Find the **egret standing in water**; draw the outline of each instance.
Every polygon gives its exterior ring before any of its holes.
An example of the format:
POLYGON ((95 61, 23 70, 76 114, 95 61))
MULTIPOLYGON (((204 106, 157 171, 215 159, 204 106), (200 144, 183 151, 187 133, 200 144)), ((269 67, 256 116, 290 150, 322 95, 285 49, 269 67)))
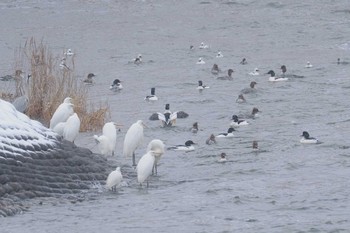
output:
POLYGON ((117 167, 116 170, 112 171, 108 176, 106 182, 106 187, 111 190, 114 191, 116 191, 116 187, 121 183, 123 177, 120 170, 120 167, 117 167))
POLYGON ((101 154, 106 155, 111 155, 113 156, 115 152, 116 143, 117 135, 116 128, 118 125, 114 122, 109 122, 105 124, 102 130, 102 135, 100 136, 94 135, 95 140, 99 143, 99 147, 101 154))
POLYGON ((158 139, 154 139, 149 143, 147 148, 147 152, 152 151, 155 158, 154 166, 152 170, 153 170, 155 174, 157 174, 157 170, 158 162, 163 154, 164 154, 165 149, 165 145, 164 145, 163 141, 162 141, 158 139))
POLYGON ((127 132, 125 136, 124 142, 123 151, 124 156, 132 156, 133 166, 136 166, 135 157, 135 151, 139 145, 143 142, 143 130, 145 126, 142 120, 138 120, 137 122, 131 125, 127 132))
POLYGON ((66 122, 69 117, 74 113, 73 108, 74 105, 71 102, 72 98, 68 97, 66 98, 65 98, 63 103, 58 106, 60 107, 57 108, 50 121, 50 129, 53 129, 58 123, 62 122, 66 122))
POLYGON ((149 186, 147 178, 152 174, 152 170, 155 163, 155 155, 154 151, 151 150, 146 153, 146 154, 142 156, 138 163, 137 167, 136 167, 138 183, 140 183, 141 186, 146 179, 147 181, 147 187, 149 186))
POLYGON ((79 134, 80 126, 81 123, 79 118, 77 114, 75 112, 73 115, 68 118, 64 126, 63 133, 63 138, 66 140, 74 143, 74 141, 78 135, 79 134))

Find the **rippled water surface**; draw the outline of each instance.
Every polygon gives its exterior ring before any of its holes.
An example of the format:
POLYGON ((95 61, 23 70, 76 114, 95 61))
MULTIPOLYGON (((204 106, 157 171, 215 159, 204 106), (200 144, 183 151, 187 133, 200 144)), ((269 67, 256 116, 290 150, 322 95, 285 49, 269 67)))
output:
MULTIPOLYGON (((347 0, 333 1, 248 1, 194 1, 96 1, 92 0, 50 1, 5 0, 0 3, 1 20, 0 25, 0 67, 1 75, 13 73, 15 49, 32 36, 44 40, 55 54, 63 53, 64 49, 71 48, 75 53, 76 75, 82 79, 90 72, 96 73, 95 84, 88 89, 93 103, 107 102, 111 109, 111 119, 125 125, 118 135, 117 156, 110 158, 111 163, 122 166, 124 181, 117 194, 108 192, 97 186, 84 202, 72 203, 67 199, 33 200, 28 212, 13 217, 0 219, 1 232, 101 232, 349 232, 350 160, 349 140, 350 132, 349 100, 350 96, 350 65, 336 65, 337 58, 350 63, 349 45, 350 37, 350 5, 347 0), (188 138, 198 143, 194 152, 186 153, 167 151, 160 163, 158 176, 151 177, 149 188, 140 188, 130 161, 121 155, 123 138, 128 127, 140 118, 148 125, 143 146, 136 151, 137 160, 143 155, 148 142, 155 138, 161 139, 169 146, 184 143, 188 138), (234 138, 220 139, 216 145, 206 145, 205 141, 211 133, 218 134, 227 130, 232 114, 242 115, 249 114, 254 106, 262 110, 257 119, 250 119, 250 125, 237 129, 234 138), (169 129, 160 128, 159 122, 147 120, 152 113, 163 111, 165 103, 170 103, 171 111, 182 110, 191 115, 186 119, 178 119, 176 127, 169 129), (304 77, 291 77, 287 82, 271 83, 265 73, 272 68, 278 75, 282 64, 287 66, 287 73, 304 77), (217 80, 209 71, 214 63, 218 64, 224 75, 229 68, 234 69, 234 81, 217 80), (235 102, 239 92, 253 80, 257 82, 257 92, 245 95, 248 103, 240 104, 235 102), (304 129, 324 143, 316 145, 300 145, 299 138, 304 129), (121 92, 111 92, 108 88, 114 78, 122 79, 124 88, 121 92), (156 87, 157 103, 147 103, 142 99, 149 93, 151 87, 156 87), (130 62, 138 53, 142 53, 144 63, 138 66, 130 62), (196 87, 199 79, 211 88, 199 93, 196 87), (192 123, 198 121, 200 131, 195 135, 189 131, 192 123), (228 163, 217 163, 220 152, 228 154, 228 163), (257 153, 251 149, 252 140, 258 140, 260 149, 257 153), (262 75, 258 76, 247 75, 258 66, 262 75), (197 49, 201 41, 211 46, 204 50, 197 49), (195 65, 200 56, 206 61, 206 65, 195 65), (224 58, 215 58, 218 49, 223 52, 224 58), (244 56, 248 62, 247 66, 238 64, 244 56), (314 65, 309 70, 304 67, 308 60, 314 65), (192 52, 189 45, 194 45, 192 52)), ((92 135, 100 132, 81 133, 76 144, 97 151, 92 135)), ((7 84, 1 83, 3 89, 7 84)))

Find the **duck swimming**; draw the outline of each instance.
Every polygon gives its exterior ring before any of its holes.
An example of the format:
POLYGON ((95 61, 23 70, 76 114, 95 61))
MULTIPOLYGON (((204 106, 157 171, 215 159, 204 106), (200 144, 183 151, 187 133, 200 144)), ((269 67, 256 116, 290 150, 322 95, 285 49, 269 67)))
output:
POLYGON ((115 79, 111 85, 110 88, 110 90, 117 91, 123 89, 123 87, 120 80, 119 79, 115 79))
POLYGON ((205 64, 205 61, 201 58, 203 57, 200 57, 197 62, 196 64, 203 65, 201 64, 205 64))
POLYGON ((255 68, 254 71, 250 72, 249 75, 256 76, 261 75, 259 73, 259 69, 257 68, 255 68))
POLYGON ((237 115, 233 115, 232 118, 232 120, 230 124, 230 127, 237 127, 245 125, 246 125, 250 124, 245 120, 239 119, 237 115))
POLYGON ((233 80, 232 73, 234 72, 233 69, 229 69, 227 73, 229 74, 226 76, 219 77, 216 79, 223 80, 233 80))
POLYGON ((210 47, 203 42, 202 41, 199 47, 199 49, 206 49, 210 47))
POLYGON ((312 68, 314 66, 309 62, 311 61, 307 61, 307 65, 306 63, 305 68, 312 68))
POLYGON ((289 78, 281 77, 277 77, 275 76, 275 72, 272 70, 271 70, 266 74, 270 74, 269 80, 270 82, 283 81, 287 81, 288 79, 289 78))
POLYGON ((211 70, 211 73, 215 75, 218 75, 221 71, 218 66, 217 64, 214 64, 211 70))
POLYGON ((192 134, 193 133, 197 133, 199 129, 198 128, 198 122, 194 122, 196 123, 193 123, 193 125, 191 129, 192 134))
POLYGON ((83 82, 86 84, 92 84, 93 82, 93 77, 97 76, 96 75, 92 73, 89 73, 87 77, 83 82))
POLYGON ((195 144, 197 144, 192 141, 193 140, 189 140, 185 142, 185 145, 179 145, 173 146, 168 148, 168 150, 181 151, 194 151, 195 149, 193 145, 195 144))
POLYGON ((227 156, 226 153, 221 153, 220 156, 219 160, 217 161, 222 163, 227 161, 227 157, 226 159, 227 156))
POLYGON ((245 89, 241 90, 241 93, 246 94, 252 93, 257 91, 256 90, 255 85, 258 84, 254 81, 253 80, 250 84, 250 87, 248 88, 243 88, 245 89))
POLYGON ((221 51, 218 51, 217 56, 216 54, 216 58, 222 58, 223 57, 223 53, 222 55, 221 51))
POLYGON ((221 133, 216 136, 218 138, 225 138, 234 137, 233 132, 235 131, 234 128, 230 127, 229 129, 228 127, 227 133, 221 133))
POLYGON ((212 134, 210 136, 206 141, 206 143, 207 145, 216 144, 216 141, 215 136, 216 135, 212 134))
POLYGON ((236 99, 236 103, 245 103, 246 101, 246 100, 243 95, 244 94, 239 94, 238 98, 236 99))
POLYGON ((247 63, 246 57, 245 59, 244 57, 240 63, 242 65, 246 65, 247 63))
POLYGON ((158 98, 155 94, 155 88, 153 88, 155 87, 151 88, 151 95, 147 95, 144 99, 144 100, 149 101, 157 101, 158 99, 158 98))
POLYGON ((210 87, 208 86, 203 85, 203 82, 200 80, 198 81, 198 85, 197 89, 200 90, 206 89, 210 87))
POLYGON ((307 131, 303 131, 302 136, 301 134, 302 138, 300 139, 300 143, 307 144, 315 144, 319 143, 318 139, 314 138, 315 137, 310 137, 309 133, 307 131))

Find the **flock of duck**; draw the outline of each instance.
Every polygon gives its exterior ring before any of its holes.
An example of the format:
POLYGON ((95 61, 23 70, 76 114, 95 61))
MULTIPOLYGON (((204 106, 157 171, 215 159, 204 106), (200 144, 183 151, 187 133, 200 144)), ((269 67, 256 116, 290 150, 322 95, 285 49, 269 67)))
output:
MULTIPOLYGON (((143 137, 143 131, 146 126, 141 119, 131 125, 125 135, 123 147, 123 156, 132 157, 132 165, 136 167, 138 183, 143 184, 146 180, 148 186, 148 177, 152 174, 157 174, 157 165, 161 157, 165 151, 164 143, 158 139, 152 140, 147 147, 147 153, 142 156, 136 165, 135 150, 142 145, 143 137)), ((78 131, 72 125, 76 126, 80 124, 76 116, 73 112, 73 106, 68 97, 57 109, 50 123, 50 128, 57 133, 63 136, 64 139, 74 142, 78 131), (60 123, 55 123, 57 117, 62 108, 66 108, 69 114, 64 117, 67 119, 60 123)), ((109 122, 104 125, 101 136, 93 135, 98 145, 99 150, 102 155, 114 155, 116 144, 116 130, 120 126, 113 122, 109 122)), ((170 104, 166 104, 164 113, 159 112, 152 114, 148 120, 159 120, 162 127, 170 127, 175 126, 177 119, 188 117, 188 114, 182 111, 170 112, 170 104)), ((235 128, 243 126, 249 125, 247 119, 241 119, 236 115, 232 115, 231 122, 229 127, 226 132, 215 135, 213 134, 205 141, 208 145, 217 143, 215 139, 234 137, 235 128)), ((120 183, 122 179, 122 175, 119 166, 115 171, 111 172, 106 181, 106 186, 110 189, 114 190, 120 183)), ((281 75, 277 75, 272 69, 265 74, 270 75, 269 82, 279 82, 289 80, 286 74, 287 70, 286 65, 281 65, 281 75)), ((234 69, 228 69, 226 76, 219 76, 221 70, 217 64, 214 64, 210 72, 219 80, 233 80, 234 69)), ((257 82, 251 81, 249 88, 242 89, 236 100, 237 104, 246 102, 244 95, 251 93, 256 92, 256 88, 257 82)), ((191 151, 195 150, 195 142, 189 140, 183 145, 169 146, 167 150, 182 151, 191 151)), ((304 131, 301 136, 300 143, 314 144, 320 142, 315 138, 311 137, 307 131, 304 131)), ((110 87, 111 90, 118 91, 123 89, 120 79, 115 79, 110 87)), ((146 101, 157 101, 158 99, 155 92, 155 88, 152 86, 150 94, 143 99, 146 101)), ((95 75, 91 72, 83 82, 86 84, 92 84, 95 75)), ((254 118, 258 116, 259 108, 253 107, 251 114, 245 118, 254 118)), ((204 85, 202 80, 199 80, 197 88, 200 92, 211 87, 204 85)), ((142 64, 142 56, 140 53, 132 62, 137 65, 142 64)), ((223 162, 227 161, 226 154, 221 152, 218 162, 223 162)), ((198 122, 195 122, 191 129, 192 133, 198 133, 198 122)), ((249 75, 254 76, 260 76, 259 69, 255 68, 249 75)), ((200 65, 206 64, 204 60, 201 56, 195 64, 200 65)), ((258 150, 258 142, 253 140, 252 147, 254 150, 258 150)), ((199 46, 199 49, 206 49, 210 47, 202 42, 199 46)), ((248 64, 247 58, 243 58, 239 65, 244 65, 248 64)), ((216 58, 223 58, 222 51, 217 51, 216 58)), ((304 68, 312 68, 312 64, 308 61, 304 68)), ((73 55, 71 50, 67 50, 66 54, 73 55)), ((191 50, 195 49, 194 46, 190 46, 191 50)), ((66 66, 61 64, 61 68, 66 66)), ((338 58, 338 65, 340 61, 338 58)))
MULTIPOLYGON (((142 144, 143 138, 143 130, 147 127, 142 120, 139 120, 131 125, 125 134, 123 148, 123 156, 132 157, 132 163, 136 168, 138 183, 143 184, 146 180, 148 186, 148 177, 152 174, 157 174, 157 165, 161 157, 165 151, 165 145, 160 139, 154 139, 148 144, 146 152, 136 164, 135 151, 142 144)), ((79 134, 80 120, 78 116, 74 111, 74 106, 72 102, 72 98, 68 97, 58 107, 52 117, 49 128, 56 133, 60 135, 66 140, 73 142, 79 134)), ((114 155, 116 146, 117 132, 119 125, 114 122, 108 122, 103 127, 101 136, 95 135, 93 137, 98 145, 99 150, 102 155, 114 155)), ((160 120, 162 127, 170 127, 175 126, 177 119, 189 117, 184 111, 170 112, 170 104, 166 104, 164 113, 158 112, 151 115, 148 120, 160 120)), ((237 115, 233 115, 227 132, 216 135, 212 134, 206 141, 206 145, 215 144, 217 138, 227 138, 234 137, 235 128, 243 126, 250 125, 246 119, 240 119, 237 115)), ((122 180, 122 175, 119 166, 116 170, 110 173, 106 181, 107 188, 115 190, 122 180)), ((281 75, 277 76, 273 69, 267 72, 270 76, 268 80, 272 82, 288 81, 286 73, 287 69, 285 65, 281 65, 281 75)), ((218 80, 233 80, 232 74, 234 73, 234 69, 227 69, 227 76, 218 76, 221 71, 218 65, 214 64, 210 72, 216 76, 218 80)), ((251 93, 256 91, 257 82, 252 81, 249 88, 242 89, 236 100, 237 104, 246 102, 244 95, 251 93)), ((193 151, 196 143, 191 140, 187 140, 184 145, 171 146, 166 149, 170 150, 193 151)), ((307 131, 303 131, 301 136, 300 143, 313 144, 321 143, 315 138, 311 137, 307 131)), ((62 69, 70 69, 65 63, 66 57, 75 55, 70 48, 64 53, 65 57, 61 61, 59 67, 62 69)), ((117 91, 124 89, 119 79, 115 79, 110 86, 110 90, 117 91)), ((153 87, 150 94, 143 99, 146 101, 157 101, 158 99, 155 93, 155 88, 153 87)), ((83 83, 92 85, 95 74, 89 73, 83 83)), ((202 80, 198 80, 197 90, 202 91, 209 88, 209 86, 204 85, 202 80)), ((259 109, 254 107, 251 113, 247 118, 254 118, 259 114, 259 109)), ((142 56, 140 53, 132 62, 137 65, 142 63, 142 56)), ((224 162, 227 160, 225 153, 220 153, 218 162, 224 162)), ((191 129, 192 133, 198 133, 198 122, 195 122, 191 129)), ((256 76, 260 75, 258 67, 248 75, 256 76)), ((206 49, 210 47, 202 42, 199 46, 199 49, 206 49)), ((258 141, 253 141, 252 148, 258 150, 258 141)), ((196 64, 200 65, 205 64, 205 61, 200 57, 196 64)), ((221 59, 223 56, 222 51, 218 51, 216 57, 221 59)), ((304 68, 312 68, 312 64, 308 61, 304 68)), ((248 63, 245 57, 239 64, 244 65, 248 63)), ((337 64, 342 64, 339 58, 337 64)), ((194 46, 189 46, 192 51, 194 46)))

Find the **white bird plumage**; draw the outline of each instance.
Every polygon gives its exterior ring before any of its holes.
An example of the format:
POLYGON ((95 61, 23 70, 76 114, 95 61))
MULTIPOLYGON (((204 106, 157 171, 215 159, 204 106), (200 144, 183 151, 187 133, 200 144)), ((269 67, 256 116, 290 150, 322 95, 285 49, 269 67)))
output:
POLYGON ((147 181, 147 188, 148 186, 148 182, 147 178, 152 174, 152 170, 155 162, 155 156, 153 151, 148 151, 147 153, 142 156, 138 163, 136 168, 137 174, 138 184, 139 182, 141 186, 146 179, 147 181))
POLYGON ((152 150, 155 158, 154 166, 154 170, 153 168, 155 174, 157 174, 157 169, 158 163, 161 157, 164 153, 165 149, 165 145, 164 145, 163 141, 162 141, 158 139, 154 139, 148 144, 147 148, 147 152, 152 150))
POLYGON ((168 126, 174 126, 176 122, 177 116, 177 112, 173 112, 172 114, 169 110, 169 112, 161 113, 158 112, 157 115, 158 113, 158 118, 161 122, 163 127, 168 126))
POLYGON ((250 72, 249 75, 256 76, 261 75, 259 73, 259 69, 257 68, 255 68, 254 71, 250 72))
POLYGON ((74 106, 71 102, 72 98, 68 97, 67 97, 62 104, 60 104, 58 108, 57 108, 50 121, 50 129, 53 129, 58 123, 62 122, 66 122, 69 117, 74 113, 73 106, 74 106))
POLYGON ((205 62, 202 57, 200 57, 197 62, 196 64, 205 64, 205 62))
POLYGON ((109 122, 104 124, 102 131, 102 135, 100 136, 94 135, 94 139, 100 144, 98 146, 100 151, 102 155, 111 155, 113 156, 115 152, 116 143, 117 135, 116 126, 118 125, 114 122, 109 122))
POLYGON ((61 122, 57 124, 52 130, 56 133, 63 137, 64 127, 65 129, 66 122, 61 122))
POLYGON ((71 49, 67 49, 67 50, 64 54, 64 55, 69 56, 73 56, 74 54, 71 49))
POLYGON ((81 123, 79 118, 77 114, 75 112, 73 115, 68 118, 65 124, 63 131, 63 138, 68 141, 74 142, 74 141, 78 135, 79 134, 80 126, 81 123))
POLYGON ((307 65, 306 63, 305 68, 312 68, 314 66, 309 62, 311 61, 307 61, 307 65))
POLYGON ((123 178, 122 173, 121 175, 120 167, 117 167, 116 170, 112 171, 108 176, 106 182, 106 187, 111 190, 114 191, 116 191, 116 187, 119 186, 123 178))
POLYGON ((124 156, 128 156, 126 157, 132 156, 133 160, 133 166, 136 166, 135 157, 135 150, 142 144, 143 140, 143 131, 145 126, 142 120, 138 120, 137 122, 131 125, 126 134, 124 140, 123 152, 124 156))

